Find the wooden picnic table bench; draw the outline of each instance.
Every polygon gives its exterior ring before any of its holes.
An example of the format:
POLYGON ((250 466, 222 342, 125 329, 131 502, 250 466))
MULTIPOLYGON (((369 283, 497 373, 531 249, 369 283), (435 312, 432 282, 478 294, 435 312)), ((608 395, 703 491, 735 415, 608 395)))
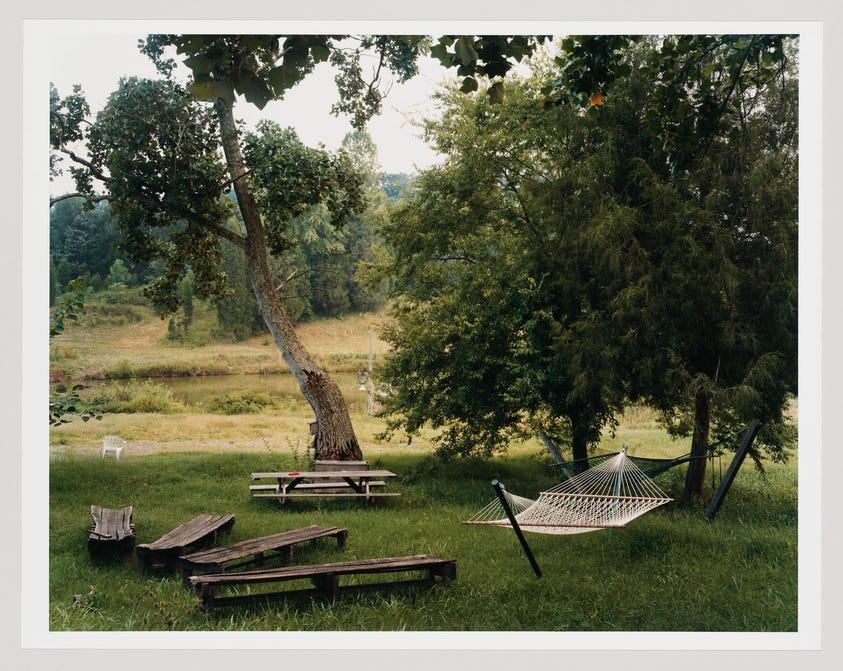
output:
POLYGON ((230 531, 235 521, 234 514, 218 515, 202 514, 168 532, 152 543, 138 545, 136 551, 139 571, 143 572, 146 568, 174 568, 178 565, 179 557, 214 542, 219 532, 230 531))
POLYGON ((344 548, 347 535, 347 528, 325 527, 316 525, 311 526, 247 540, 225 546, 208 549, 185 555, 180 558, 180 571, 185 578, 196 572, 215 573, 223 573, 226 569, 237 568, 251 564, 262 564, 267 553, 274 552, 281 554, 284 561, 291 562, 296 545, 321 538, 336 537, 339 550, 344 548))
POLYGON ((363 497, 368 501, 375 497, 384 496, 400 496, 399 492, 386 492, 379 490, 387 484, 384 478, 396 477, 394 472, 382 470, 361 470, 342 471, 292 471, 252 473, 252 480, 276 480, 273 484, 250 485, 249 489, 254 498, 273 498, 285 503, 288 498, 304 496, 354 496, 363 497))
POLYGON ((456 560, 444 560, 432 555, 415 555, 404 557, 368 559, 335 563, 288 567, 227 574, 212 574, 189 577, 190 582, 201 600, 201 608, 208 613, 216 608, 256 602, 301 598, 324 598, 334 604, 343 594, 434 585, 456 579, 456 560), (356 582, 340 585, 339 577, 375 574, 416 573, 421 571, 422 577, 385 580, 378 582, 356 582), (304 589, 272 591, 257 594, 253 588, 262 584, 294 581, 309 580, 313 587, 304 589), (248 587, 248 593, 218 597, 217 592, 228 587, 248 587))
POLYGON ((395 492, 375 491, 386 485, 385 479, 397 475, 387 470, 368 470, 358 469, 352 470, 270 472, 256 472, 251 474, 252 480, 276 480, 275 484, 263 484, 250 486, 251 495, 256 498, 275 498, 284 504, 289 497, 317 497, 321 496, 340 497, 363 497, 368 502, 377 497, 401 495, 395 492))
POLYGON ((126 560, 130 558, 135 542, 135 526, 132 522, 133 506, 128 506, 118 509, 105 508, 95 505, 90 505, 90 512, 93 522, 89 530, 87 545, 92 563, 96 563, 97 559, 109 555, 122 554, 126 560))

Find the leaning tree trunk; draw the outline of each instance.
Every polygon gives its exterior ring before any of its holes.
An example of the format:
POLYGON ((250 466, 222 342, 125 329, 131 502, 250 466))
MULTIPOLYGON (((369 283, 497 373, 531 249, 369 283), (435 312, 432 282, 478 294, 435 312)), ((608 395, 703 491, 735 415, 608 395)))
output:
POLYGON ((229 105, 219 102, 216 107, 220 123, 221 139, 228 168, 246 230, 245 250, 250 281, 262 316, 285 362, 295 377, 303 394, 313 409, 317 425, 315 444, 315 458, 335 460, 362 460, 362 453, 351 422, 347 406, 339 388, 329 375, 318 366, 301 342, 277 294, 269 267, 264 227, 255 201, 246 182, 246 171, 232 110, 229 105))
POLYGON ((694 425, 689 465, 687 470, 683 500, 688 502, 697 497, 702 497, 704 489, 706 469, 706 458, 709 442, 711 407, 711 396, 709 390, 701 389, 696 392, 694 410, 695 414, 694 425))

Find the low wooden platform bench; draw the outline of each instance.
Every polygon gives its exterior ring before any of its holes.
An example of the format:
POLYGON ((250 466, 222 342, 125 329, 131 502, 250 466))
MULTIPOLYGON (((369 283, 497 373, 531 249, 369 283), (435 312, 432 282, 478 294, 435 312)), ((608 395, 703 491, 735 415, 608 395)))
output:
POLYGON ((178 567, 179 559, 182 555, 192 552, 215 542, 219 532, 230 531, 235 521, 234 514, 216 515, 202 514, 168 532, 152 543, 138 545, 136 550, 138 569, 141 573, 148 568, 163 568, 172 569, 178 567))
POLYGON ((432 555, 416 555, 404 557, 368 559, 335 563, 288 567, 227 574, 212 574, 189 577, 190 582, 201 600, 201 608, 207 612, 213 612, 215 608, 251 603, 300 598, 323 598, 334 604, 344 594, 397 589, 446 583, 456 578, 456 560, 444 560, 432 555), (286 583, 299 580, 309 580, 312 588, 259 592, 255 589, 264 584, 286 583), (379 582, 355 582, 340 584, 340 578, 369 574, 403 574, 402 577, 383 580, 379 582), (238 595, 217 596, 220 591, 231 587, 249 589, 238 595), (408 578, 406 573, 420 573, 420 577, 408 578))
POLYGON ((259 565, 264 562, 268 553, 279 553, 284 561, 291 562, 296 545, 306 542, 311 542, 321 538, 336 537, 339 550, 344 548, 348 532, 346 528, 312 526, 247 540, 225 546, 208 549, 181 556, 179 570, 186 578, 195 573, 222 573, 227 570, 253 564, 259 565))
POLYGON ((135 526, 132 522, 133 506, 128 506, 118 509, 105 508, 95 505, 90 505, 90 512, 93 522, 89 530, 87 545, 92 562, 95 563, 99 559, 107 556, 122 555, 124 559, 130 559, 135 541, 135 526))

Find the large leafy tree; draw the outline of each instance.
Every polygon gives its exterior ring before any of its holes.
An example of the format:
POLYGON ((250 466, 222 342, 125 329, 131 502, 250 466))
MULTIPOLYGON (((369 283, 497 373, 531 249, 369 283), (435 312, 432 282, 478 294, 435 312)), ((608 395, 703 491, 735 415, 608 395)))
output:
MULTIPOLYGON (((244 249, 252 289, 260 311, 282 355, 314 411, 318 427, 315 452, 319 458, 359 460, 362 456, 342 395, 330 376, 318 367, 297 336, 277 290, 268 258, 296 243, 288 224, 313 206, 324 206, 337 226, 362 205, 360 179, 344 155, 306 148, 281 130, 264 127, 257 142, 243 136, 234 112, 239 97, 261 108, 305 78, 318 63, 328 61, 336 68, 340 99, 334 110, 351 116, 357 128, 380 109, 382 99, 378 86, 383 70, 392 70, 401 81, 416 74, 416 60, 428 42, 420 36, 381 36, 367 37, 303 35, 151 35, 142 46, 164 76, 172 76, 179 58, 190 70, 186 89, 171 81, 125 80, 89 130, 82 123, 89 109, 78 89, 64 99, 51 94, 51 146, 72 160, 79 190, 92 199, 99 193, 95 184, 106 189, 127 242, 136 258, 162 257, 167 261, 166 271, 151 293, 166 310, 178 308, 178 283, 190 266, 198 293, 212 297, 226 292, 224 277, 219 271, 222 238, 244 249), (227 227, 230 203, 222 194, 231 187, 246 231, 241 234, 227 227), (363 77, 362 52, 375 53, 375 75, 368 81, 363 77), (67 147, 74 141, 87 141, 90 157, 79 156, 67 147), (154 227, 171 231, 166 241, 149 234, 154 227)), ((541 40, 525 37, 444 36, 435 43, 435 55, 472 86, 478 75, 501 77, 541 40)), ((490 96, 500 97, 501 87, 497 81, 489 87, 490 96)))
MULTIPOLYGON (((790 55, 784 38, 700 36, 651 40, 615 37, 563 41, 563 76, 543 91, 547 108, 561 110, 557 118, 537 113, 538 96, 518 111, 510 95, 496 108, 453 99, 442 123, 431 125, 431 136, 450 160, 417 180, 413 198, 388 230, 398 252, 391 272, 400 280, 395 327, 387 333, 396 348, 387 368, 397 384, 392 406, 411 430, 428 421, 447 428, 443 439, 461 451, 503 444, 506 435, 547 416, 568 418, 577 455, 625 399, 642 399, 658 408, 672 431, 693 434, 692 453, 703 457, 712 437, 733 439, 740 424, 757 417, 765 423, 760 442, 774 458, 784 458, 792 434, 782 414, 796 388, 796 81, 785 66, 790 55), (594 63, 611 63, 606 86, 595 87, 583 76, 594 63), (588 95, 560 94, 564 81, 583 86, 588 95)), ((689 498, 702 492, 705 459, 692 460, 685 487, 689 498)))
POLYGON ((685 497, 689 499, 703 493, 707 449, 712 435, 734 442, 738 427, 754 417, 765 423, 759 441, 774 458, 782 458, 795 437, 782 416, 797 385, 797 156, 795 45, 784 35, 694 35, 650 39, 622 36, 579 37, 563 40, 559 76, 547 90, 549 103, 592 107, 623 160, 614 172, 615 190, 638 212, 635 241, 646 257, 638 275, 618 297, 613 311, 634 336, 628 340, 629 360, 637 361, 629 392, 658 406, 672 431, 692 434, 692 457, 686 478, 685 497))
POLYGON ((423 173, 385 228, 386 238, 395 251, 387 272, 393 278, 396 295, 393 325, 384 333, 393 346, 386 363, 385 378, 395 389, 385 404, 394 414, 393 424, 413 432, 428 422, 441 429, 439 448, 445 453, 488 454, 504 447, 510 438, 541 429, 550 433, 565 432, 575 458, 582 458, 623 403, 620 364, 604 310, 625 274, 621 254, 631 215, 616 204, 606 179, 608 153, 594 142, 594 120, 565 109, 538 109, 538 80, 528 83, 508 82, 506 99, 494 106, 485 96, 467 97, 457 89, 444 97, 442 118, 428 123, 427 132, 438 151, 447 157, 443 165, 423 173))

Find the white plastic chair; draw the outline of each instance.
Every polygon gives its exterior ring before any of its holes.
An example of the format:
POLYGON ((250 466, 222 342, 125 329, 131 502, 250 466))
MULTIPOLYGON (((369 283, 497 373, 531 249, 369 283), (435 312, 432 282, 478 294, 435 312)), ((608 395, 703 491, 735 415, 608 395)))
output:
POLYGON ((126 441, 118 436, 114 435, 108 435, 103 437, 102 458, 103 458, 110 452, 114 453, 117 460, 118 460, 123 449, 126 445, 126 441))

